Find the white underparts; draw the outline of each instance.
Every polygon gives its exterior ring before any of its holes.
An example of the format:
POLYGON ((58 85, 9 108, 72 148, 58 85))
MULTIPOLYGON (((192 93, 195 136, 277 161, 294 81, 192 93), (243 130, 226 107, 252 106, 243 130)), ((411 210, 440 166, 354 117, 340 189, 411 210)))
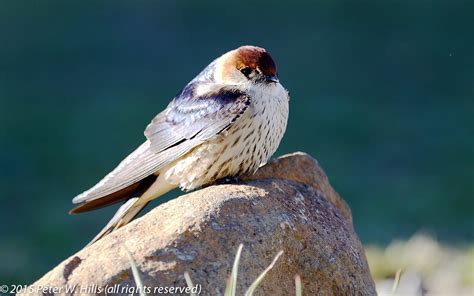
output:
POLYGON ((226 177, 237 176, 243 174, 252 173, 261 165, 267 162, 277 148, 285 132, 288 116, 288 96, 286 90, 279 84, 275 84, 268 87, 260 86, 247 89, 252 102, 244 114, 227 130, 196 147, 184 156, 160 171, 169 184, 174 184, 185 190, 193 189, 226 177))

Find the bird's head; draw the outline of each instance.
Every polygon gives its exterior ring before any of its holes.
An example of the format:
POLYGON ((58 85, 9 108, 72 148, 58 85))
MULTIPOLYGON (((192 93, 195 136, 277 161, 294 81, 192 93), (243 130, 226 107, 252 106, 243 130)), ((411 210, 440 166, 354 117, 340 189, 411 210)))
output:
POLYGON ((273 84, 278 84, 277 68, 275 63, 269 53, 265 49, 254 46, 242 46, 234 50, 228 52, 216 60, 215 77, 216 81, 223 83, 236 84, 264 84, 269 86, 273 84))

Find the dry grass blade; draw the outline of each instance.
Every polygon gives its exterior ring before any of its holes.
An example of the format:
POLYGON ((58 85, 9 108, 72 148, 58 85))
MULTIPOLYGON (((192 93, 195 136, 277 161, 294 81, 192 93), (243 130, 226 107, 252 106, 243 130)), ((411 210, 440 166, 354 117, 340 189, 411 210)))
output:
POLYGON ((240 260, 241 252, 244 244, 240 244, 238 248, 236 256, 234 262, 231 274, 228 280, 228 281, 225 292, 225 296, 235 296, 236 294, 236 285, 237 281, 238 267, 240 260))
POLYGON ((295 282, 296 296, 302 296, 302 288, 301 277, 298 275, 296 275, 295 278, 295 282))
POLYGON ((266 275, 273 267, 279 258, 283 253, 283 251, 280 251, 275 257, 272 262, 257 278, 251 285, 248 289, 245 294, 245 296, 252 296, 254 292, 259 285, 262 281, 266 275))
MULTIPOLYGON (((188 272, 185 272, 184 275, 184 277, 188 287, 189 287, 191 291, 193 291, 194 285, 188 272)), ((190 295, 193 296, 197 296, 197 294, 192 292, 190 292, 190 295)))
POLYGON ((128 249, 127 247, 124 247, 128 255, 132 271, 133 276, 136 284, 139 290, 140 294, 140 296, 146 296, 146 295, 143 284, 140 277, 136 263, 131 253, 128 249))
POLYGON ((399 285, 400 281, 400 279, 402 271, 401 269, 398 269, 395 276, 394 283, 392 289, 392 296, 396 295, 396 291, 399 285))

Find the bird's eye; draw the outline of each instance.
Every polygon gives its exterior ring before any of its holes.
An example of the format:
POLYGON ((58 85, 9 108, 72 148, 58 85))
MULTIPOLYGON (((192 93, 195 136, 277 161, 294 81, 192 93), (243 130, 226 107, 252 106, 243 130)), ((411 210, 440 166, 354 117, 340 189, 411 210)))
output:
POLYGON ((240 70, 242 74, 246 76, 248 78, 251 73, 252 73, 252 69, 250 67, 247 67, 243 68, 240 70))

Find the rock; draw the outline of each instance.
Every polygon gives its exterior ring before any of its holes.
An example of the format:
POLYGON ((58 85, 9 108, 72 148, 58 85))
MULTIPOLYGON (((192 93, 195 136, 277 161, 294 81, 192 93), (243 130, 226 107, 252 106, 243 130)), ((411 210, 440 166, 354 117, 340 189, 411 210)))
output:
POLYGON ((279 179, 292 180, 304 184, 309 185, 323 192, 325 197, 335 205, 346 219, 349 220, 352 226, 352 217, 350 208, 347 204, 332 187, 329 182, 328 178, 323 170, 317 161, 306 153, 297 152, 295 153, 286 155, 274 160, 261 168, 252 176, 245 178, 245 180, 279 179))
POLYGON ((350 209, 330 185, 326 176, 315 160, 302 152, 284 156, 264 166, 253 176, 237 184, 215 185, 184 195, 159 206, 147 214, 67 259, 29 287, 31 292, 37 292, 38 286, 56 290, 47 290, 36 294, 66 293, 65 289, 75 288, 75 294, 111 294, 130 295, 135 285, 126 248, 130 251, 137 263, 141 278, 150 295, 157 294, 159 287, 186 287, 183 272, 189 272, 194 284, 200 286, 201 295, 222 295, 230 272, 238 245, 243 242, 244 246, 241 258, 237 283, 237 294, 241 296, 261 272, 268 266, 279 251, 284 250, 283 254, 256 291, 255 295, 294 295, 294 275, 299 274, 302 279, 304 295, 375 295, 375 286, 370 274, 363 249, 353 228, 350 209))

